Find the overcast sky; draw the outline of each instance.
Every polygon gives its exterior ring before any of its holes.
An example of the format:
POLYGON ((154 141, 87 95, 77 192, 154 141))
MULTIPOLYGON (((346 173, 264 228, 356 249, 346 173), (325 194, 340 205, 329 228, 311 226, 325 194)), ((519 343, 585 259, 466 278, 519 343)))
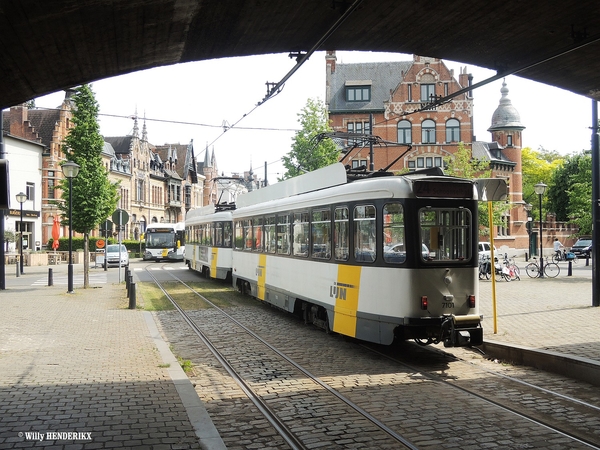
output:
MULTIPOLYGON (((92 86, 99 104, 101 133, 105 136, 123 136, 132 133, 135 112, 139 117, 140 132, 145 116, 149 142, 153 144, 177 143, 186 144, 193 139, 196 157, 203 160, 206 145, 215 151, 219 171, 227 174, 243 172, 251 167, 264 178, 264 163, 268 162, 268 178, 272 183, 283 170, 279 159, 289 151, 294 131, 299 128, 298 117, 308 98, 325 99, 325 52, 317 52, 287 81, 281 93, 256 108, 266 95, 266 82, 277 83, 293 68, 295 61, 282 54, 205 61, 152 69, 94 82, 92 86), (223 133, 223 124, 234 127, 223 133)), ((560 89, 533 82, 510 75, 506 80, 513 106, 519 111, 523 125, 523 145, 535 149, 541 147, 567 154, 590 148, 592 100, 560 89)), ((478 140, 490 141, 489 127, 492 115, 499 103, 502 80, 498 80, 474 91, 474 116, 475 134, 478 140)), ((412 55, 356 52, 337 52, 337 63, 381 62, 413 59, 412 55)), ((474 75, 474 84, 494 75, 494 71, 445 60, 457 79, 461 66, 474 75)), ((36 99, 37 107, 58 107, 65 96, 63 91, 36 99)))

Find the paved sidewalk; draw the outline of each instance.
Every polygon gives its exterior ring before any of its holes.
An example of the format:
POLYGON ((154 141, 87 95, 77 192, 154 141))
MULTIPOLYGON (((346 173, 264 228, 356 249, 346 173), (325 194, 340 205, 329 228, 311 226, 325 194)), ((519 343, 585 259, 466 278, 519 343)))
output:
POLYGON ((600 362, 600 307, 592 307, 592 265, 585 267, 585 260, 580 260, 577 265, 573 264, 572 276, 567 276, 567 263, 560 263, 561 273, 557 278, 529 278, 526 273, 524 260, 516 262, 521 269, 521 281, 496 281, 496 333, 494 333, 494 314, 492 298, 492 282, 487 280, 480 282, 480 311, 484 316, 484 340, 527 347, 534 349, 551 351, 594 360, 600 362))
POLYGON ((118 284, 118 269, 90 269, 91 288, 83 290, 82 266, 75 264, 75 293, 67 294, 67 265, 25 268, 25 274, 17 278, 7 267, 6 290, 0 291, 2 318, 0 325, 0 449, 40 446, 63 449, 128 448, 165 449, 224 448, 218 434, 207 431, 212 425, 190 383, 166 345, 160 338, 151 314, 138 310, 129 310, 124 283, 118 284), (54 286, 48 286, 48 269, 52 269, 54 286))

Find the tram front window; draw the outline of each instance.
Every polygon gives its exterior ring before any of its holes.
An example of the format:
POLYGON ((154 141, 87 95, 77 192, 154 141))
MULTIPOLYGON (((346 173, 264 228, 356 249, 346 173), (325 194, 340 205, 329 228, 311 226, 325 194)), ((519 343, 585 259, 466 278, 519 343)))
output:
POLYGON ((462 261, 470 259, 472 224, 471 212, 467 209, 461 208, 436 208, 426 207, 419 210, 419 222, 422 249, 428 248, 428 251, 422 250, 421 255, 425 261, 462 261))

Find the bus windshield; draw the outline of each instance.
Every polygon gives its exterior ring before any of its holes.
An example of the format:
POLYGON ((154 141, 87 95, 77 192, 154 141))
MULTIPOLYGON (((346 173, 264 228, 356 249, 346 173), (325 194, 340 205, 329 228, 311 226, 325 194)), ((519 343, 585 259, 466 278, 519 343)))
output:
POLYGON ((145 244, 146 248, 173 248, 175 245, 175 233, 171 232, 162 232, 158 233, 154 232, 148 232, 146 236, 146 242, 145 244))

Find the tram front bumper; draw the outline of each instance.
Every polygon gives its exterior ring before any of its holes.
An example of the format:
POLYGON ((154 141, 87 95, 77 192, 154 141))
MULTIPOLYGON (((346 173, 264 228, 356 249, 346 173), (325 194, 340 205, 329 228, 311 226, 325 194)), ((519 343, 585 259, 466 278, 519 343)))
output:
POLYGON ((442 324, 442 339, 445 347, 475 346, 483 344, 483 329, 481 326, 481 316, 473 314, 471 315, 458 316, 452 315, 445 318, 442 324))

